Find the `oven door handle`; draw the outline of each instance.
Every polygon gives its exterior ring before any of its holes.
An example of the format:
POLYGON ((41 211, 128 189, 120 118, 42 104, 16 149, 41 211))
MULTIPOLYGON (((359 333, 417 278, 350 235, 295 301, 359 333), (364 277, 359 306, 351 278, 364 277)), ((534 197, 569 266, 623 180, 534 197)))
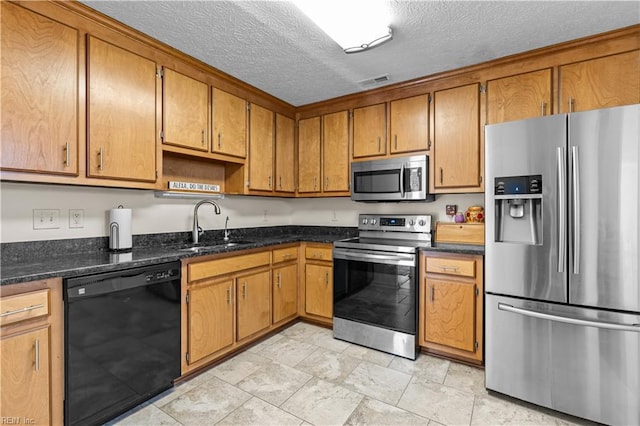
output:
POLYGON ((354 250, 333 249, 333 259, 351 260, 364 261, 364 262, 395 265, 404 266, 415 266, 415 255, 411 254, 400 254, 396 253, 392 254, 382 254, 378 252, 361 250, 353 251, 354 250))

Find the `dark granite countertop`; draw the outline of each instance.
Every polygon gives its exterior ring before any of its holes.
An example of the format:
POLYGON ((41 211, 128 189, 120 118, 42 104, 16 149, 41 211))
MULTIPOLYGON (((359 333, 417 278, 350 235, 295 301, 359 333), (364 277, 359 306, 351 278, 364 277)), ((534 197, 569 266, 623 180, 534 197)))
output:
POLYGON ((483 245, 462 244, 440 243, 432 243, 432 247, 425 247, 421 248, 421 251, 433 251, 448 252, 460 254, 483 255, 485 254, 485 246, 483 245))
MULTIPOLYGON (((0 265, 0 285, 5 285, 57 277, 67 278, 113 271, 168 262, 177 261, 181 259, 299 242, 316 242, 329 243, 357 235, 357 228, 345 227, 282 226, 278 227, 235 229, 231 233, 231 242, 237 242, 232 245, 225 245, 222 241, 222 233, 217 231, 209 231, 199 246, 199 251, 189 251, 191 232, 163 234, 136 235, 133 239, 133 249, 128 252, 117 253, 109 251, 107 237, 2 244, 2 257, 0 265)), ((457 244, 437 244, 432 247, 424 247, 421 251, 441 251, 465 254, 484 255, 484 246, 457 244)))
POLYGON ((289 226, 288 227, 254 228, 239 230, 232 230, 230 242, 239 241, 232 245, 225 245, 222 241, 222 235, 214 231, 198 245, 202 248, 196 252, 183 249, 190 247, 190 233, 183 233, 137 236, 133 238, 133 249, 128 252, 115 253, 108 250, 108 238, 93 238, 78 240, 65 240, 3 244, 0 274, 0 285, 4 285, 56 277, 66 278, 113 271, 174 261, 186 258, 244 250, 298 242, 316 242, 331 243, 336 240, 351 237, 357 233, 356 228, 304 227, 289 226))

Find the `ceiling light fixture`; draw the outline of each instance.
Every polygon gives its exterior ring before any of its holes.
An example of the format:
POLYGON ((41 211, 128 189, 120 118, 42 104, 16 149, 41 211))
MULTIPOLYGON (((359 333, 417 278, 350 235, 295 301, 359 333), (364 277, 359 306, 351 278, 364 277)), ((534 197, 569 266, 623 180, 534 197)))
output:
POLYGON ((345 53, 354 53, 364 51, 380 45, 392 39, 392 30, 389 26, 391 18, 388 1, 378 0, 334 0, 328 1, 306 0, 292 0, 292 2, 327 34, 341 46, 345 53))

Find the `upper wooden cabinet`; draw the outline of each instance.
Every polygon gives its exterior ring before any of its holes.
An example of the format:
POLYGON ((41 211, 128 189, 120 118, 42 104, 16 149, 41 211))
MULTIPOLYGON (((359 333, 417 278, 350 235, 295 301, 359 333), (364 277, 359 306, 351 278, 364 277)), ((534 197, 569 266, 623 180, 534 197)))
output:
POLYGON ((492 124, 529 118, 552 114, 552 71, 550 68, 493 80, 487 81, 487 124, 492 124))
POLYGON ((249 190, 273 191, 274 152, 274 113, 271 111, 258 105, 252 104, 250 108, 249 165, 249 190))
POLYGON ((275 157, 275 188, 276 192, 292 193, 295 192, 295 124, 294 120, 280 114, 276 114, 275 148, 276 152, 275 157))
POLYGON ((359 158, 383 155, 387 154, 386 119, 386 103, 353 109, 353 158, 359 158))
POLYGON ((323 152, 322 156, 323 160, 323 184, 322 188, 323 192, 349 192, 349 114, 347 110, 335 113, 329 114, 323 116, 323 129, 322 148, 323 152))
POLYGON ((163 68, 163 143, 209 152, 208 112, 209 98, 209 85, 167 68, 163 68))
POLYGON ((640 103, 640 49, 628 52, 566 65, 559 67, 560 79, 560 112, 574 112, 640 103))
POLYGON ((427 94, 398 100, 390 102, 391 142, 390 152, 393 154, 427 150, 429 149, 428 118, 429 118, 429 98, 427 94))
POLYGON ((298 122, 298 193, 303 194, 320 192, 321 154, 321 122, 320 117, 311 117, 313 118, 303 119, 298 122))
POLYGON ((212 152, 246 158, 247 152, 247 102, 243 99, 219 89, 213 88, 212 102, 213 118, 212 152))
POLYGON ((432 158, 432 181, 436 192, 446 192, 452 189, 462 189, 466 192, 482 192, 481 161, 480 108, 480 84, 471 84, 450 89, 435 92, 433 108, 433 139, 434 144, 432 158))
POLYGON ((77 30, 8 2, 1 2, 1 83, 2 87, 1 104, 1 142, 0 168, 9 170, 78 175, 78 129, 79 35, 77 30))
POLYGON ((87 154, 88 158, 88 167, 87 174, 92 177, 146 181, 152 182, 156 180, 156 64, 152 61, 93 37, 88 37, 87 101, 88 129, 87 154))

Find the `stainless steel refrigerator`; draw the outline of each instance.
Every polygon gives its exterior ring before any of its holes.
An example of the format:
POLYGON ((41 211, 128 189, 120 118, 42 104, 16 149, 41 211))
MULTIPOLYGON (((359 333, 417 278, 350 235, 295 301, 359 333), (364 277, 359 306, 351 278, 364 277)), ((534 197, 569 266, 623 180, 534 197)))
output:
POLYGON ((491 390, 590 420, 609 424, 640 425, 640 287, 638 275, 639 254, 640 176, 640 104, 578 113, 563 114, 486 126, 485 151, 487 181, 485 196, 486 225, 485 294, 486 387, 491 390))

